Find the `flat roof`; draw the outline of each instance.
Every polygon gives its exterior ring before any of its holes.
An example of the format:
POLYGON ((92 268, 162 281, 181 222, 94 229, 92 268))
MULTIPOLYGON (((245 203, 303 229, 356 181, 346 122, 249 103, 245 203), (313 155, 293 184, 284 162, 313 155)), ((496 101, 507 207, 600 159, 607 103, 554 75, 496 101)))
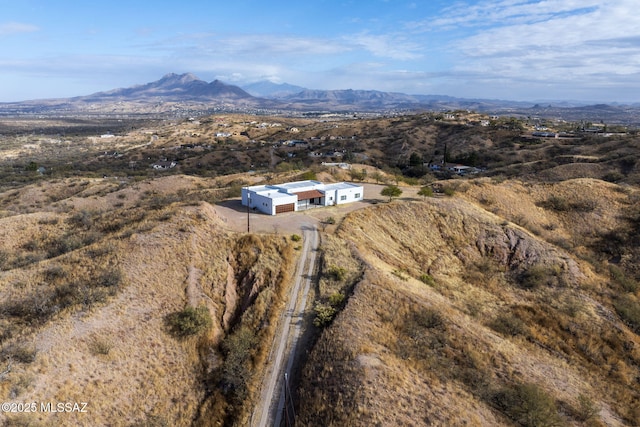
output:
POLYGON ((273 199, 278 198, 291 197, 295 197, 295 194, 291 194, 280 191, 276 188, 269 188, 259 191, 254 191, 254 193, 261 196, 268 197, 273 199))
POLYGON ((327 190, 343 189, 356 188, 362 188, 362 185, 359 185, 346 182, 342 182, 340 183, 334 183, 325 185, 324 189, 327 190))
POLYGON ((308 187, 323 186, 322 182, 311 180, 307 180, 305 181, 301 181, 279 184, 273 186, 276 187, 286 189, 295 189, 308 187))
MULTIPOLYGON (((303 193, 309 193, 313 191, 321 192, 325 191, 347 189, 354 189, 363 188, 361 185, 345 182, 326 184, 313 180, 304 180, 306 181, 289 182, 291 183, 261 185, 246 187, 248 191, 265 197, 276 198, 291 197, 301 193, 303 198, 308 195, 303 193)), ((316 197, 320 197, 317 193, 313 193, 316 197)))

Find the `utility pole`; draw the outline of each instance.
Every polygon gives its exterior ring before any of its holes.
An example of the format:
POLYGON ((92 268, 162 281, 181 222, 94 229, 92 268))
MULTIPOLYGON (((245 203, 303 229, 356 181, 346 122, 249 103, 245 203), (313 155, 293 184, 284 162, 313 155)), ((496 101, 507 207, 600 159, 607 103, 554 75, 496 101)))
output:
POLYGON ((285 427, 295 427, 295 409, 293 403, 293 398, 289 386, 288 373, 284 373, 284 407, 283 409, 284 413, 284 417, 285 427), (292 407, 289 411, 289 404, 292 407))
POLYGON ((250 203, 251 201, 249 189, 247 187, 247 233, 251 232, 250 231, 250 203))

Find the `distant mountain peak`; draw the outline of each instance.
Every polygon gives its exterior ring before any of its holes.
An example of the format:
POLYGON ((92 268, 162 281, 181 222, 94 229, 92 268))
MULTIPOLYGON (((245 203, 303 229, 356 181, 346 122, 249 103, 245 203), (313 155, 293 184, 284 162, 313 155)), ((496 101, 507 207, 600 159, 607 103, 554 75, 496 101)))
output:
POLYGON ((243 86, 242 88, 253 96, 271 98, 281 98, 295 94, 304 91, 306 88, 285 83, 278 83, 271 80, 263 80, 257 82, 251 83, 243 86))
POLYGON ((117 98, 123 100, 161 99, 165 101, 197 101, 204 102, 224 100, 252 100, 252 96, 237 86, 229 85, 218 80, 208 83, 200 79, 192 73, 176 74, 170 72, 157 81, 128 88, 123 88, 94 94, 84 98, 91 101, 107 100, 117 98))
POLYGON ((195 81, 202 81, 198 77, 191 73, 175 74, 177 73, 168 73, 161 78, 160 81, 169 81, 183 83, 187 83, 195 81))

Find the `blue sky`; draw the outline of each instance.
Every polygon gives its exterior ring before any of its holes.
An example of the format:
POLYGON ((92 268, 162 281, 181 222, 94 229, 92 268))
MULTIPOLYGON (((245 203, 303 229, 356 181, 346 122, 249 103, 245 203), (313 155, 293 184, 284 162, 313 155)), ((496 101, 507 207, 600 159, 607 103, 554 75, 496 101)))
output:
POLYGON ((306 2, 237 0, 221 2, 210 1, 82 0, 0 0, 0 102, 82 95, 154 81, 169 73, 193 73, 202 79, 240 85, 266 79, 317 89, 370 89, 418 94, 430 94, 516 100, 576 100, 600 102, 640 102, 640 17, 637 0, 462 0, 458 1, 350 0, 310 0, 306 2))

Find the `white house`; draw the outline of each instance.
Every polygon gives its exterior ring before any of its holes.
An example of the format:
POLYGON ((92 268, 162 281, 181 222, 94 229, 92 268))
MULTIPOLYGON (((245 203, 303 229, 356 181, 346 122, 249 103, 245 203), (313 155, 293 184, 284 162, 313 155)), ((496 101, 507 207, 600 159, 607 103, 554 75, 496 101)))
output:
POLYGON ((312 207, 338 205, 363 200, 364 191, 363 186, 346 182, 327 184, 312 180, 308 180, 274 185, 263 185, 246 187, 242 189, 242 205, 255 209, 270 215, 275 215, 280 213, 304 210, 312 207))
POLYGON ((160 170, 164 170, 174 168, 177 164, 177 162, 173 161, 160 161, 153 164, 152 165, 153 169, 160 170))

